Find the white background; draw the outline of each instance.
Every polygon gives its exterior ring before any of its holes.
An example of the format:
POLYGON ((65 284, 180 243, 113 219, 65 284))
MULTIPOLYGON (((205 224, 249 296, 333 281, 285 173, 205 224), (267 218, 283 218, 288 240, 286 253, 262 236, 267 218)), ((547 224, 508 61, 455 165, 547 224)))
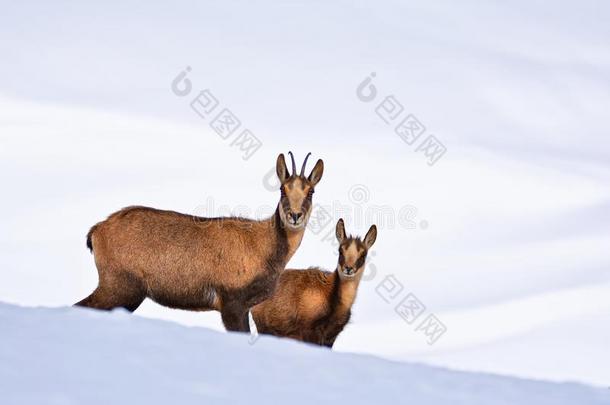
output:
MULTIPOLYGON (((68 306, 92 292, 98 277, 84 240, 89 227, 117 209, 135 204, 199 214, 209 201, 237 212, 275 206, 280 195, 266 189, 262 178, 273 166, 278 153, 292 150, 300 161, 308 151, 325 160, 326 170, 313 200, 327 206, 340 203, 352 208, 391 207, 396 216, 405 205, 417 207, 415 230, 382 222, 371 263, 378 270, 374 280, 362 283, 351 324, 339 338, 335 350, 371 353, 395 359, 554 380, 574 380, 607 386, 610 332, 610 143, 607 130, 610 101, 610 6, 601 1, 567 2, 444 2, 408 4, 399 1, 219 2, 121 2, 92 5, 41 2, 4 4, 0 18, 0 211, 0 300, 25 305, 68 306), (447 147, 447 154, 433 167, 375 114, 375 107, 386 95, 393 95, 447 147), (188 105, 197 92, 207 88, 264 143, 247 162, 240 151, 221 138, 188 105), (408 325, 374 291, 388 273, 405 285, 403 295, 414 293, 438 319, 447 326, 447 332, 431 347, 415 325, 408 325), (188 65, 194 93, 182 99, 171 92, 171 81, 188 65), (373 71, 379 98, 367 105, 356 97, 356 86, 373 71), (349 191, 364 184, 365 202, 356 205, 349 191)), ((310 231, 288 267, 335 266, 334 246, 310 231)), ((222 329, 218 314, 171 311, 147 301, 135 314, 222 329)), ((370 223, 345 218, 348 232, 363 235, 370 223)))

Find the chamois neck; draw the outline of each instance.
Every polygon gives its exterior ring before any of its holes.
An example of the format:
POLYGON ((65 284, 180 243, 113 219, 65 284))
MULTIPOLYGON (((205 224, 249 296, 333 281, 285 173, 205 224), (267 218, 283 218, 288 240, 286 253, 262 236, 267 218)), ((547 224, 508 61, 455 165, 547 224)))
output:
POLYGON ((296 230, 284 225, 281 219, 279 208, 280 210, 279 203, 273 216, 270 220, 273 221, 273 225, 276 230, 276 235, 280 238, 284 238, 287 244, 286 263, 290 260, 296 251, 299 247, 302 241, 304 235, 305 227, 296 230))
POLYGON ((338 284, 337 292, 338 296, 338 311, 346 312, 350 310, 356 298, 358 286, 360 281, 360 275, 356 275, 354 279, 347 280, 343 280, 336 269, 334 273, 334 282, 338 284))
POLYGON ((291 258, 299 247, 302 241, 304 233, 304 230, 293 230, 287 229, 286 232, 288 243, 288 255, 287 260, 290 260, 291 258))
POLYGON ((293 230, 283 225, 278 207, 273 215, 265 220, 259 222, 269 233, 269 241, 272 245, 268 245, 270 257, 268 259, 270 265, 278 271, 283 271, 286 265, 298 248, 303 237, 304 230, 293 230))

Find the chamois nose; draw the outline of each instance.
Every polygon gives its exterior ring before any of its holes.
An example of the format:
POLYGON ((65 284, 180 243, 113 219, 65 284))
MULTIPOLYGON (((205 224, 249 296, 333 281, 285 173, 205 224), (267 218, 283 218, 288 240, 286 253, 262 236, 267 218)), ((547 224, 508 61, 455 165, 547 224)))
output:
POLYGON ((347 275, 352 275, 354 273, 354 269, 351 267, 345 267, 345 269, 344 270, 347 275))
POLYGON ((296 224, 300 218, 301 218, 303 214, 301 213, 290 213, 290 217, 291 217, 293 223, 296 224))

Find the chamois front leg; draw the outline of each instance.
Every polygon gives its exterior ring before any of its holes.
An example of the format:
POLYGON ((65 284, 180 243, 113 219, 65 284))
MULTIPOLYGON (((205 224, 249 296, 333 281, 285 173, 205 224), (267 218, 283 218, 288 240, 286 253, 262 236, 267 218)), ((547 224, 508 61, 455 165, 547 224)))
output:
POLYGON ((321 345, 324 346, 328 347, 328 348, 332 349, 335 341, 334 337, 333 339, 328 339, 324 341, 323 341, 321 345))
POLYGON ((229 331, 243 332, 250 333, 248 314, 249 309, 243 303, 237 302, 228 302, 223 304, 221 311, 221 317, 225 328, 229 331))

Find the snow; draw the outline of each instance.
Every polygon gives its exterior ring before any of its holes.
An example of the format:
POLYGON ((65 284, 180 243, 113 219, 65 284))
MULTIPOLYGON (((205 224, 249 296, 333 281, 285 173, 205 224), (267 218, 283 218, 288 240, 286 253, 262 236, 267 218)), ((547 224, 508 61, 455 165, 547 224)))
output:
POLYGON ((54 405, 146 403, 151 405, 172 403, 183 404, 214 404, 218 403, 253 404, 263 403, 278 404, 344 403, 357 404, 385 403, 433 405, 457 404, 480 405, 551 404, 610 404, 610 396, 607 391, 573 383, 561 384, 447 370, 428 366, 387 361, 370 356, 339 353, 283 339, 262 337, 251 345, 248 335, 221 333, 198 327, 187 327, 169 322, 145 319, 120 310, 109 313, 77 308, 25 308, 2 303, 0 307, 0 401, 7 405, 50 404, 54 405))
MULTIPOLYGON (((414 227, 378 222, 379 234, 368 268, 378 273, 360 286, 351 322, 336 342, 336 351, 535 379, 575 381, 608 388, 610 356, 610 139, 607 135, 610 100, 610 3, 595 0, 547 2, 526 0, 503 2, 302 1, 206 2, 179 0, 170 7, 161 2, 123 2, 120 6, 62 1, 14 2, 3 7, 0 28, 0 207, 0 300, 21 305, 63 307, 82 299, 95 288, 98 274, 83 241, 90 226, 123 206, 138 204, 188 213, 223 215, 228 210, 257 217, 270 213, 279 196, 264 185, 263 176, 272 170, 277 154, 291 150, 301 159, 308 151, 325 160, 326 170, 313 201, 329 208, 335 220, 344 215, 348 231, 363 234, 373 221, 357 214, 357 209, 388 206, 395 215, 404 207, 416 207, 414 227), (374 113, 377 102, 364 103, 355 96, 356 86, 373 71, 380 98, 392 94, 449 148, 446 154, 433 168, 374 113), (248 161, 190 108, 191 97, 174 96, 169 83, 188 65, 194 91, 208 88, 263 141, 263 147, 248 161), (376 286, 391 273, 405 286, 400 299, 411 291, 435 315, 447 326, 447 331, 434 345, 396 314, 395 307, 378 296, 376 286), (368 200, 355 204, 349 191, 363 184, 368 200)), ((332 243, 325 238, 329 227, 319 234, 308 232, 289 266, 334 268, 337 260, 332 243)), ((135 315, 222 330, 218 314, 175 311, 146 301, 135 315)))

